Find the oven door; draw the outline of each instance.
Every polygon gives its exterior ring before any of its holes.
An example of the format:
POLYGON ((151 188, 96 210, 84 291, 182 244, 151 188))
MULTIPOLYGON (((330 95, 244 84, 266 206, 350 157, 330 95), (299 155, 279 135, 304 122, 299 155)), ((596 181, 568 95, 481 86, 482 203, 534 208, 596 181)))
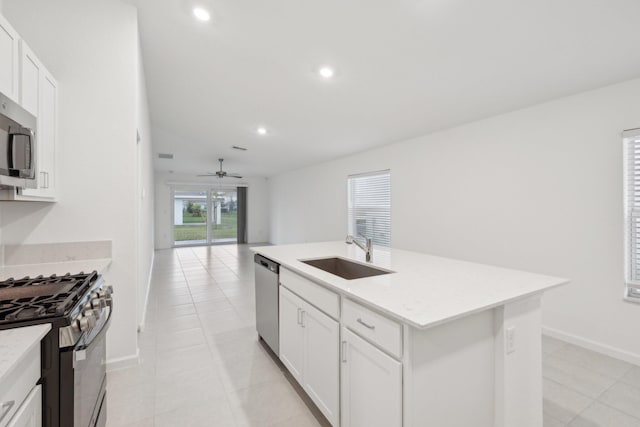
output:
POLYGON ((73 350, 74 356, 74 427, 95 427, 96 422, 99 418, 104 399, 106 395, 106 333, 110 319, 110 306, 106 314, 90 332, 73 350))
POLYGON ((107 307, 94 328, 82 337, 78 343, 72 350, 63 352, 61 363, 61 403, 60 426, 95 427, 100 422, 104 423, 106 413, 101 413, 101 410, 106 412, 106 332, 109 326, 111 307, 107 307))

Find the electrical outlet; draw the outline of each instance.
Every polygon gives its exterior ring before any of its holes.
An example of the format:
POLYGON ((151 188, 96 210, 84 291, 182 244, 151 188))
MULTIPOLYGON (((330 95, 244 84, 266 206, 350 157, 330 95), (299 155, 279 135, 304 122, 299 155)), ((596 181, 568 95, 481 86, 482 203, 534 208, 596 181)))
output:
POLYGON ((515 347, 515 328, 516 327, 512 326, 505 330, 505 341, 506 345, 505 346, 506 354, 510 354, 515 352, 516 348, 515 347))

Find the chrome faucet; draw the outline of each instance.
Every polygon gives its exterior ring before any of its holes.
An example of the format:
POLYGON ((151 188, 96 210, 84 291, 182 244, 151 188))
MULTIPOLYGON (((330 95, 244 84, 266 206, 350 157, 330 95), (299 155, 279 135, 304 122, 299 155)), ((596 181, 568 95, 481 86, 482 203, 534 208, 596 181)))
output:
POLYGON ((365 252, 366 258, 366 262, 372 262, 372 256, 373 246, 372 239, 365 236, 361 233, 358 234, 365 239, 365 244, 361 243, 355 239, 352 235, 347 235, 345 243, 350 244, 354 243, 365 252))

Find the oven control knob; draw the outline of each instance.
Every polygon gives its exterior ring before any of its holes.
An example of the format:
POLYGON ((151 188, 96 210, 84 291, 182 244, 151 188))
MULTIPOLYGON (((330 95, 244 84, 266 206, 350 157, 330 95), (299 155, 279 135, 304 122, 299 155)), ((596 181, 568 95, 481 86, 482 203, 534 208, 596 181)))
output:
POLYGON ((93 328, 96 324, 97 322, 95 314, 93 310, 85 310, 83 314, 83 319, 86 319, 89 325, 89 328, 93 328))
POLYGON ((94 298, 92 299, 90 304, 91 308, 99 310, 104 309, 106 306, 106 302, 105 298, 99 297, 101 298, 94 298))
POLYGON ((90 329, 90 324, 88 318, 84 317, 81 317, 76 320, 77 328, 82 332, 86 331, 90 329))

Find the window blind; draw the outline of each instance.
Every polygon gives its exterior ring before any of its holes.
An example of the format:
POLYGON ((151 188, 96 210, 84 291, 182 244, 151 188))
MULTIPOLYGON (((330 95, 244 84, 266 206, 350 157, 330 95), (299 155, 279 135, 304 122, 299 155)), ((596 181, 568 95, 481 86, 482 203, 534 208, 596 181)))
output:
POLYGON ((373 239, 373 244, 390 247, 391 243, 391 183, 390 170, 348 176, 348 233, 358 238, 360 234, 373 239))
POLYGON ((640 128, 623 132, 624 159, 625 213, 625 244, 626 270, 625 274, 626 284, 626 297, 630 299, 640 301, 640 128))

